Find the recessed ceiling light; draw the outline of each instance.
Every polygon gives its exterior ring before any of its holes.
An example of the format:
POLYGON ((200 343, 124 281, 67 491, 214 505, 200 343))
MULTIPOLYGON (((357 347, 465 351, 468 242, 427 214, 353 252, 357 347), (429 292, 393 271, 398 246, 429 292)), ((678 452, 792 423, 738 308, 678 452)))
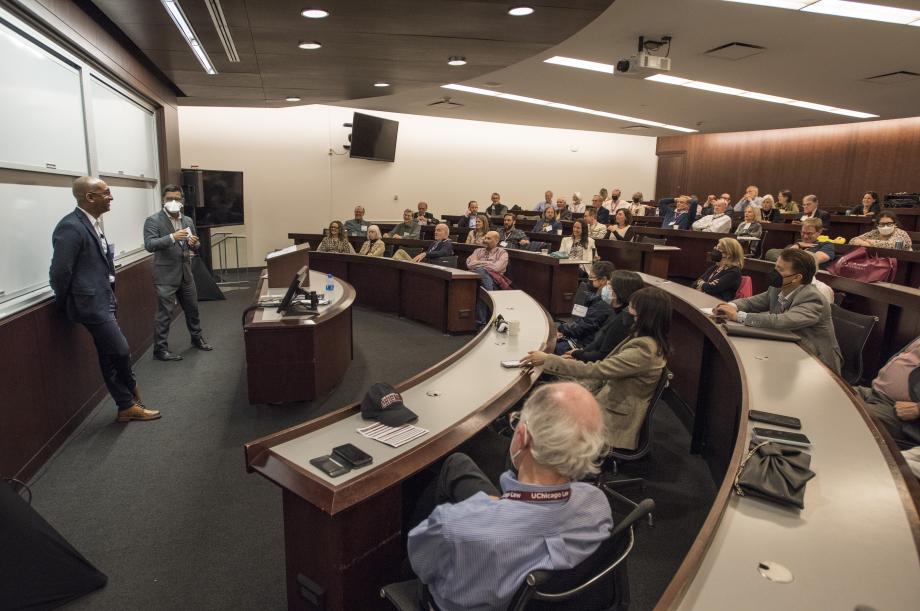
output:
POLYGON ((390 86, 390 84, 385 82, 376 82, 375 84, 374 82, 374 87, 384 88, 390 86))
POLYGON ((303 17, 314 19, 320 19, 329 16, 329 12, 325 10, 321 9, 306 9, 301 12, 303 17))
POLYGON ((920 11, 847 0, 725 0, 731 2, 750 4, 838 16, 891 23, 920 26, 920 11))
POLYGON ((508 14, 514 16, 526 16, 532 14, 534 11, 534 9, 528 6, 516 6, 508 9, 508 14))
POLYGON ((290 102, 297 102, 301 101, 301 97, 291 96, 285 98, 285 101, 290 102))
POLYGON ((314 50, 319 49, 323 46, 321 43, 314 41, 307 42, 302 42, 298 44, 298 48, 306 50, 314 50))
POLYGON ((664 74, 658 74, 648 77, 644 80, 687 87, 715 93, 721 93, 746 98, 804 108, 863 119, 879 117, 878 115, 792 99, 730 87, 704 82, 691 80, 664 74))
POLYGON ((459 56, 450 56, 447 63, 452 66, 461 66, 467 63, 465 57, 459 56))
POLYGON ((505 99, 510 101, 514 101, 593 115, 612 119, 689 133, 697 132, 698 130, 691 129, 638 118, 601 111, 529 97, 505 93, 457 84, 448 84, 441 87, 445 88, 480 95, 505 99))

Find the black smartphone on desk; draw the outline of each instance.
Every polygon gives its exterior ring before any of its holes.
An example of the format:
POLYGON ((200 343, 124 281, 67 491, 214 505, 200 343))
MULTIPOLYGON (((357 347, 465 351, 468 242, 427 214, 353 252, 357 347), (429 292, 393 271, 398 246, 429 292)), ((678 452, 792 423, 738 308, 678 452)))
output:
POLYGON ((771 441, 782 444, 800 447, 810 447, 811 443, 808 437, 803 434, 780 430, 755 427, 753 429, 753 435, 756 441, 771 441))
POLYGON ((798 430, 802 428, 800 419, 794 417, 756 410, 749 410, 749 418, 753 421, 762 422, 768 424, 786 427, 798 430))
POLYGON ((371 456, 352 444, 349 443, 333 448, 332 452, 333 458, 340 459, 352 468, 358 468, 372 463, 373 460, 371 456))
POLYGON ((348 466, 341 464, 328 455, 324 455, 310 460, 311 464, 325 473, 330 477, 336 477, 347 473, 351 470, 348 466))

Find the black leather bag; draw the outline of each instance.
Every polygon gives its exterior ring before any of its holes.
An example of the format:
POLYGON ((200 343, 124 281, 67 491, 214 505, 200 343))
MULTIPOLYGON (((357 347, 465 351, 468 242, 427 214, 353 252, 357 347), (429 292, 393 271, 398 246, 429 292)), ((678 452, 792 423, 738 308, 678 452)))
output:
POLYGON ((789 505, 804 509, 804 495, 806 483, 816 475, 809 467, 811 455, 803 451, 771 442, 763 442, 752 448, 740 466, 734 482, 735 493, 741 496, 754 495, 784 505, 789 505))

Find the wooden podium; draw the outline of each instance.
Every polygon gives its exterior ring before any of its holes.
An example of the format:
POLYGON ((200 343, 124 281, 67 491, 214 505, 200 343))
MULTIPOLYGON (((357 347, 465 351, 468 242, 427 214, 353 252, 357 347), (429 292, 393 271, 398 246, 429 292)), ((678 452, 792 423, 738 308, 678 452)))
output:
MULTIPOLYGON (((287 288, 293 278, 305 265, 309 271, 309 253, 310 247, 308 243, 303 243, 288 247, 279 251, 275 251, 266 255, 268 282, 268 288, 287 288)), ((309 273, 302 286, 309 287, 309 273)))

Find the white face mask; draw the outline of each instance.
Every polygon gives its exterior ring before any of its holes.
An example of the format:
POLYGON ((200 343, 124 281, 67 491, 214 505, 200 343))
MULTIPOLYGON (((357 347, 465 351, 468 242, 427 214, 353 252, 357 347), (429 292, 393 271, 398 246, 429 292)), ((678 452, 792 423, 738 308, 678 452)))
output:
POLYGON ((880 234, 884 236, 889 236, 893 234, 895 229, 894 224, 889 226, 879 226, 878 229, 880 234))
POLYGON ((168 213, 172 214, 176 214, 180 212, 183 207, 182 203, 174 200, 170 200, 165 203, 164 207, 168 213))

